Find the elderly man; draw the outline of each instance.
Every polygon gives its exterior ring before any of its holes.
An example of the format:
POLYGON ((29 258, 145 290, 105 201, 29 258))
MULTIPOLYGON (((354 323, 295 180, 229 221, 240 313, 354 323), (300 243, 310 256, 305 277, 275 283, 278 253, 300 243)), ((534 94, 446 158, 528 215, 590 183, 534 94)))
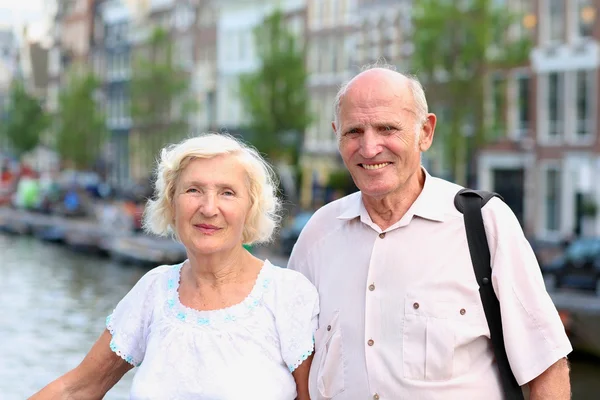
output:
MULTIPOLYGON (((422 87, 417 80, 384 67, 374 67, 363 71, 343 87, 337 95, 333 126, 343 160, 360 191, 326 205, 316 212, 302 232, 289 261, 289 267, 305 274, 318 288, 321 305, 318 330, 315 335, 316 350, 310 374, 310 391, 312 400, 397 399, 478 399, 495 400, 503 397, 499 375, 490 341, 490 334, 470 257, 462 214, 454 207, 454 196, 462 187, 429 175, 420 162, 420 153, 431 148, 437 117, 429 112, 422 87)), ((501 307, 505 346, 512 371, 519 385, 529 386, 531 399, 570 399, 569 371, 566 357, 572 349, 556 310, 546 291, 536 259, 514 214, 501 200, 494 198, 482 210, 491 256, 493 287, 501 307)))

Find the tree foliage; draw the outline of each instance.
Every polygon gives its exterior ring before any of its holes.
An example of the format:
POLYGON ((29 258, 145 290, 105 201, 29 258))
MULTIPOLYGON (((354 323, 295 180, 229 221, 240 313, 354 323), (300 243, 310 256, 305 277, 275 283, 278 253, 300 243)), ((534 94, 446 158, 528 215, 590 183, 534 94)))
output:
POLYGON ((0 133, 5 139, 16 154, 21 155, 34 149, 40 141, 41 135, 48 126, 49 120, 39 100, 28 93, 22 81, 16 80, 12 83, 8 103, 7 118, 0 128, 0 133))
POLYGON ((197 104, 190 95, 190 78, 188 73, 178 64, 174 58, 173 44, 168 32, 158 27, 152 33, 148 41, 136 52, 132 70, 131 91, 131 114, 135 130, 140 140, 136 145, 143 147, 135 150, 140 152, 140 161, 146 165, 150 165, 158 152, 165 144, 180 140, 189 134, 189 117, 197 108, 197 104))
POLYGON ((251 140, 258 149, 273 159, 285 159, 293 165, 297 164, 305 130, 311 121, 307 85, 307 71, 305 65, 305 44, 300 42, 287 26, 283 15, 279 10, 265 18, 265 22, 254 30, 254 39, 260 63, 259 68, 254 72, 240 76, 239 93, 243 107, 249 118, 249 129, 252 133, 251 140))
POLYGON ((413 23, 411 39, 414 46, 414 52, 412 56, 413 67, 422 81, 426 83, 429 100, 434 111, 443 109, 445 118, 441 119, 438 129, 437 142, 442 142, 445 159, 451 162, 450 169, 454 179, 460 183, 465 183, 468 146, 475 149, 489 141, 493 130, 485 112, 487 87, 492 74, 522 65, 527 61, 531 45, 528 35, 516 34, 514 29, 519 25, 521 16, 511 12, 505 5, 498 5, 494 0, 414 0, 413 23))
POLYGON ((94 75, 88 72, 71 71, 66 85, 59 96, 59 107, 56 117, 56 149, 64 162, 69 163, 76 169, 84 169, 91 168, 96 162, 101 153, 107 137, 107 133, 104 115, 95 99, 100 84, 94 75))

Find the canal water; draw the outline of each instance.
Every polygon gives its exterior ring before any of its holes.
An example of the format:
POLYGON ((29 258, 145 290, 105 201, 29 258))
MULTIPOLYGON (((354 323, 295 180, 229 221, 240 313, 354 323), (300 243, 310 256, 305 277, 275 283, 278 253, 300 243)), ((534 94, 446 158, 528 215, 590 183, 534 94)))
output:
MULTIPOLYGON (((54 379, 77 365, 103 330, 105 319, 118 302, 146 271, 142 269, 115 263, 110 260, 74 253, 63 247, 39 242, 31 238, 0 235, 0 400, 18 400, 25 399, 54 379)), ((600 361, 581 357, 572 357, 573 400, 600 399, 600 361)), ((135 370, 131 370, 107 395, 106 400, 124 400, 128 398, 128 392, 135 370)))

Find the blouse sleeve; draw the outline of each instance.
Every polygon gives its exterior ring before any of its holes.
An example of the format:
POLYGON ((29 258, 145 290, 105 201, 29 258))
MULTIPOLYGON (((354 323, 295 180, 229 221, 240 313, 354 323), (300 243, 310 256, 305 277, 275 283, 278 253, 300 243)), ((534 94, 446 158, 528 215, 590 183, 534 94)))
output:
POLYGON ((146 341, 152 317, 153 305, 152 296, 156 281, 159 273, 164 267, 158 267, 145 274, 134 286, 117 305, 113 312, 106 318, 106 326, 112 336, 109 348, 126 361, 136 367, 140 365, 145 355, 146 341))
POLYGON ((314 333, 317 329, 319 309, 319 300, 317 291, 313 284, 305 277, 296 271, 284 270, 282 285, 278 288, 276 301, 277 306, 276 323, 283 359, 291 373, 299 366, 314 352, 314 333))

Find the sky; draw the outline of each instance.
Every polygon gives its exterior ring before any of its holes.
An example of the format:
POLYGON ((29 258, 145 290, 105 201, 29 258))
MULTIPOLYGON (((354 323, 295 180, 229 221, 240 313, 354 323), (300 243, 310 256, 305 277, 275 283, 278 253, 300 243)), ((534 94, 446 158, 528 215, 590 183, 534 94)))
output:
POLYGON ((0 0, 0 27, 12 27, 19 36, 25 23, 29 25, 28 32, 28 36, 33 39, 38 39, 43 38, 48 26, 48 8, 51 1, 47 0, 0 0))

